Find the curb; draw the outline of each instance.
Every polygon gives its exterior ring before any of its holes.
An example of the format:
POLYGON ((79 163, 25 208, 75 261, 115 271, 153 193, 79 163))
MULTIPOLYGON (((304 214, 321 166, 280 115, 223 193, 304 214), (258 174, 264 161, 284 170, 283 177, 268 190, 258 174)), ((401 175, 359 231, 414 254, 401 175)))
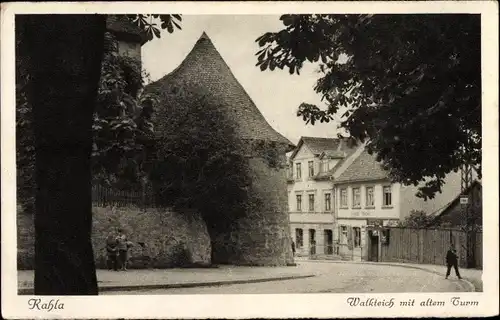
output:
MULTIPOLYGON (((442 273, 422 267, 412 265, 408 265, 386 262, 379 262, 357 261, 349 261, 327 260, 300 260, 310 262, 331 263, 358 264, 379 265, 383 265, 399 267, 407 268, 412 269, 416 269, 420 270, 439 275, 443 275, 442 273)), ((465 283, 467 288, 464 288, 469 292, 476 292, 476 288, 474 284, 470 281, 463 278, 459 281, 465 283)))
MULTIPOLYGON (((159 284, 139 285, 117 286, 119 285, 111 286, 103 286, 99 288, 99 292, 114 291, 125 291, 146 290, 165 289, 188 288, 201 287, 218 286, 240 284, 267 282, 288 280, 301 279, 317 276, 313 274, 306 274, 308 275, 287 276, 268 278, 247 279, 235 280, 228 280, 205 282, 194 282, 171 284, 159 284)), ((34 295, 34 289, 32 288, 18 288, 18 295, 34 295)))

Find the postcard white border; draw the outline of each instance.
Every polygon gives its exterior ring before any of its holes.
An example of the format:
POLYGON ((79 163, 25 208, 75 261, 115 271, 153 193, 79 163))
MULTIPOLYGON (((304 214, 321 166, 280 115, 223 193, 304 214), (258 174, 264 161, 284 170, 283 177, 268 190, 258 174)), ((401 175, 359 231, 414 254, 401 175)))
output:
POLYGON ((373 317, 412 317, 489 316, 498 312, 498 158, 498 3, 493 1, 366 2, 168 2, 158 3, 137 2, 47 3, 1 3, 1 96, 2 108, 1 112, 2 218, 2 315, 6 318, 173 318, 292 318, 373 317), (130 13, 132 12, 178 13, 187 14, 256 14, 311 13, 474 13, 482 15, 482 25, 483 141, 484 252, 484 264, 483 273, 484 291, 480 293, 450 293, 360 294, 355 296, 403 300, 409 298, 447 300, 458 295, 462 299, 479 301, 479 307, 473 308, 442 307, 384 308, 348 307, 345 300, 353 294, 226 295, 119 296, 77 297, 54 297, 65 303, 65 308, 50 313, 29 310, 27 302, 30 296, 17 296, 16 248, 15 161, 14 27, 14 13, 130 13))

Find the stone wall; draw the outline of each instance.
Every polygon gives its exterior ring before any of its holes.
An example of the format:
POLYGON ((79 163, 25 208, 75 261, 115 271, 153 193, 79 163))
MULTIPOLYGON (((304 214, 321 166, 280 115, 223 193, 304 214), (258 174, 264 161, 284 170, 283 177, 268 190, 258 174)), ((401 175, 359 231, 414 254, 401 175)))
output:
POLYGON ((140 62, 141 60, 141 47, 140 43, 131 42, 127 41, 118 41, 118 54, 121 56, 125 56, 136 59, 140 62))
POLYGON ((286 172, 284 168, 276 169, 270 168, 267 162, 261 158, 255 157, 249 159, 250 176, 253 181, 248 191, 248 204, 245 216, 235 221, 233 229, 227 234, 219 234, 213 245, 229 247, 224 252, 229 255, 224 258, 226 263, 240 265, 254 265, 281 266, 293 263, 293 256, 291 250, 291 239, 287 206, 286 172))
MULTIPOLYGON (((105 268, 106 255, 105 246, 105 239, 110 231, 114 228, 123 228, 130 239, 134 244, 130 251, 129 268, 201 267, 210 265, 210 241, 205 224, 200 215, 194 212, 177 213, 169 210, 148 209, 144 211, 136 208, 119 208, 115 209, 109 208, 93 208, 93 239, 94 253, 98 268, 105 268)), ((32 269, 34 265, 34 237, 33 216, 20 213, 18 217, 18 269, 32 269)))

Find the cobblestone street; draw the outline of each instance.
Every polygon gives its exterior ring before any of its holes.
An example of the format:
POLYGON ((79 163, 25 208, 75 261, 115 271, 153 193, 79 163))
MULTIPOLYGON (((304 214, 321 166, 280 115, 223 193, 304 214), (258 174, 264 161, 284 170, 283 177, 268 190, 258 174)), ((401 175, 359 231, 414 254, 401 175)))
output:
POLYGON ((316 274, 316 276, 308 278, 257 283, 240 284, 219 286, 187 288, 180 288, 132 291, 111 291, 101 293, 106 295, 137 294, 254 294, 260 293, 267 294, 292 293, 381 293, 422 292, 454 292, 467 291, 466 285, 452 276, 447 280, 441 275, 422 270, 396 266, 369 264, 355 264, 311 262, 302 261, 298 264, 308 272, 316 274))

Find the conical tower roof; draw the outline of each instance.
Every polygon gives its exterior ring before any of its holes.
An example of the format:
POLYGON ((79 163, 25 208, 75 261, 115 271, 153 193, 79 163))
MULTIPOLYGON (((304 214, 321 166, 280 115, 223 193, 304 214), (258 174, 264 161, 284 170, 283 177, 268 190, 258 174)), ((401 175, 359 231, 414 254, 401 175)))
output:
POLYGON ((270 141, 286 145, 289 151, 294 146, 291 142, 271 127, 250 97, 235 77, 205 32, 204 32, 191 51, 177 68, 169 74, 145 87, 146 92, 166 92, 174 83, 184 83, 193 88, 200 88, 207 94, 210 99, 214 99, 220 106, 225 108, 229 119, 235 123, 235 129, 241 139, 270 141))

